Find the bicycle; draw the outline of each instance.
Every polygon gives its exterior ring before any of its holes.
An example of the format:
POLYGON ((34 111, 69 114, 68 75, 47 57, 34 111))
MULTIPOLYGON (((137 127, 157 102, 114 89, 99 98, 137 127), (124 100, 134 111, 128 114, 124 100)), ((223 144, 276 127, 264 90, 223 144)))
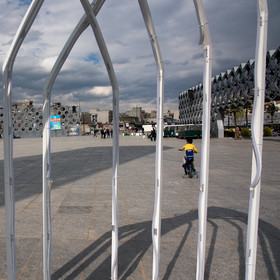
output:
POLYGON ((184 168, 185 174, 189 176, 189 178, 192 178, 195 174, 197 178, 198 176, 195 169, 194 168, 194 163, 193 165, 194 159, 194 153, 193 149, 187 149, 184 156, 185 162, 182 166, 184 168))

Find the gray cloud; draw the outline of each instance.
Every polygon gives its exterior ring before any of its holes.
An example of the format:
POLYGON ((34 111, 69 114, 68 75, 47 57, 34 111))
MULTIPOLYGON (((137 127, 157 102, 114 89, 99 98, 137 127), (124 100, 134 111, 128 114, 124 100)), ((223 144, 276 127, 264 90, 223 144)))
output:
MULTIPOLYGON (((157 69, 155 64, 151 47, 137 1, 126 0, 118 1, 107 0, 97 18, 113 62, 120 89, 120 106, 123 110, 136 105, 149 109, 156 106, 156 90, 157 69)), ((18 54, 15 64, 13 78, 13 100, 32 99, 37 103, 42 103, 42 92, 52 66, 61 49, 84 12, 79 1, 65 0, 45 2, 18 54)), ((202 81, 203 69, 203 47, 198 45, 199 37, 199 31, 193 1, 179 0, 174 1, 164 0, 154 0, 149 3, 162 53, 165 70, 165 99, 167 108, 178 103, 178 96, 180 92, 189 88, 202 81)), ((253 58, 255 54, 255 49, 257 21, 257 1, 204 0, 205 8, 213 44, 213 76, 221 73, 253 58)), ((94 87, 110 87, 108 76, 92 31, 89 27, 74 47, 56 80, 53 89, 53 101, 61 101, 70 105, 77 104, 80 98, 81 109, 86 110, 96 107, 103 109, 111 107, 112 98, 103 94, 89 94, 94 87), (92 53, 98 58, 94 61, 85 61, 92 53)), ((0 63, 2 64, 14 35, 27 9, 27 5, 20 5, 20 1, 0 1, 0 63)), ((280 8, 280 1, 272 0, 268 2, 269 9, 268 50, 277 48, 280 44, 280 20, 279 16, 280 8)))

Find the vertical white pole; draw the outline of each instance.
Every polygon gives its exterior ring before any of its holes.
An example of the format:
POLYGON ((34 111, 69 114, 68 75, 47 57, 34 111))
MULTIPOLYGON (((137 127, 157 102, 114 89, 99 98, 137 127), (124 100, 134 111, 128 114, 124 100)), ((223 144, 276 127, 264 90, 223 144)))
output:
POLYGON ((14 62, 19 49, 35 18, 44 0, 33 0, 28 9, 18 29, 10 48, 2 67, 3 85, 4 122, 4 179, 5 197, 6 219, 6 241, 7 263, 7 274, 8 280, 16 279, 16 268, 15 245, 15 214, 14 183, 13 160, 13 134, 12 111, 11 103, 12 97, 12 74, 14 62))
POLYGON ((112 247, 111 270, 111 279, 115 280, 118 279, 118 177, 119 155, 119 133, 118 135, 119 127, 119 90, 115 74, 108 50, 97 21, 88 1, 89 0, 81 0, 81 4, 83 5, 84 9, 94 33, 95 37, 104 61, 108 73, 112 88, 113 92, 113 163, 112 186, 112 247))
POLYGON ((143 17, 146 25, 147 31, 149 35, 155 60, 157 64, 159 73, 157 83, 157 127, 156 150, 156 156, 155 179, 155 198, 153 219, 152 228, 153 252, 153 272, 152 279, 157 280, 159 273, 160 251, 161 225, 162 184, 162 163, 163 141, 163 119, 164 85, 164 71, 162 59, 156 33, 147 1, 145 0, 138 0, 143 17))
POLYGON ((254 148, 254 152, 252 156, 252 167, 250 193, 250 197, 248 217, 247 242, 246 249, 246 274, 245 279, 255 280, 256 261, 257 251, 258 228, 259 212, 260 198, 262 162, 263 136, 264 105, 265 93, 266 54, 267 50, 267 29, 268 13, 267 0, 257 0, 258 6, 258 16, 257 33, 254 76, 255 76, 255 86, 254 103, 252 124, 251 129, 254 148))
POLYGON ((211 99, 211 89, 212 67, 212 46, 209 28, 207 22, 203 5, 201 0, 194 0, 196 11, 201 33, 200 44, 204 43, 204 53, 205 59, 203 79, 203 108, 202 131, 201 163, 200 189, 198 211, 198 221, 199 225, 198 236, 197 259, 197 264, 196 279, 200 280, 204 279, 205 261, 206 234, 207 216, 208 190, 209 166, 210 138, 210 121, 211 99))
POLYGON ((111 279, 118 280, 118 177, 119 155, 119 91, 115 89, 113 92, 113 163, 112 186, 112 250, 111 271, 111 279))
POLYGON ((12 118, 11 95, 12 95, 11 90, 12 85, 11 78, 12 71, 4 72, 3 70, 3 82, 4 104, 4 129, 3 133, 4 139, 4 179, 5 199, 6 221, 6 245, 7 275, 9 280, 16 279, 16 271, 15 248, 15 210, 14 187, 14 182, 13 159, 13 127, 12 118))
POLYGON ((46 89, 44 92, 45 99, 43 107, 43 124, 44 122, 43 131, 43 171, 42 169, 43 175, 43 274, 44 280, 48 280, 51 279, 50 270, 51 246, 51 240, 52 236, 51 227, 51 182, 52 184, 51 177, 51 164, 50 141, 50 93, 46 89))

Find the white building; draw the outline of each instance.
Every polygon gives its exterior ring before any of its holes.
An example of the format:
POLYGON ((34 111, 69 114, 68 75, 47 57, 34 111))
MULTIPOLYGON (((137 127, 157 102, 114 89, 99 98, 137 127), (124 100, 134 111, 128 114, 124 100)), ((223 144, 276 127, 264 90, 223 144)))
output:
POLYGON ((138 118, 137 119, 137 121, 141 122, 144 118, 144 111, 142 111, 142 107, 141 107, 135 106, 137 107, 132 108, 132 110, 130 110, 126 111, 126 115, 129 116, 138 118))
POLYGON ((90 109, 90 114, 94 115, 96 117, 97 121, 97 123, 101 123, 104 124, 108 123, 112 123, 113 119, 113 114, 112 110, 100 110, 97 108, 92 108, 94 109, 90 109))

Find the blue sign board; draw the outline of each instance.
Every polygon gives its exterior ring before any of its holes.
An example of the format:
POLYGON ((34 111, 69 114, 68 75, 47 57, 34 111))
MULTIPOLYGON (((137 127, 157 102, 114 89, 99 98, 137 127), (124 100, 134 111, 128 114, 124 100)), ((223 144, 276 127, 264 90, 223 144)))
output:
POLYGON ((61 128, 61 119, 60 115, 51 115, 50 118, 50 129, 53 130, 60 130, 61 128))

